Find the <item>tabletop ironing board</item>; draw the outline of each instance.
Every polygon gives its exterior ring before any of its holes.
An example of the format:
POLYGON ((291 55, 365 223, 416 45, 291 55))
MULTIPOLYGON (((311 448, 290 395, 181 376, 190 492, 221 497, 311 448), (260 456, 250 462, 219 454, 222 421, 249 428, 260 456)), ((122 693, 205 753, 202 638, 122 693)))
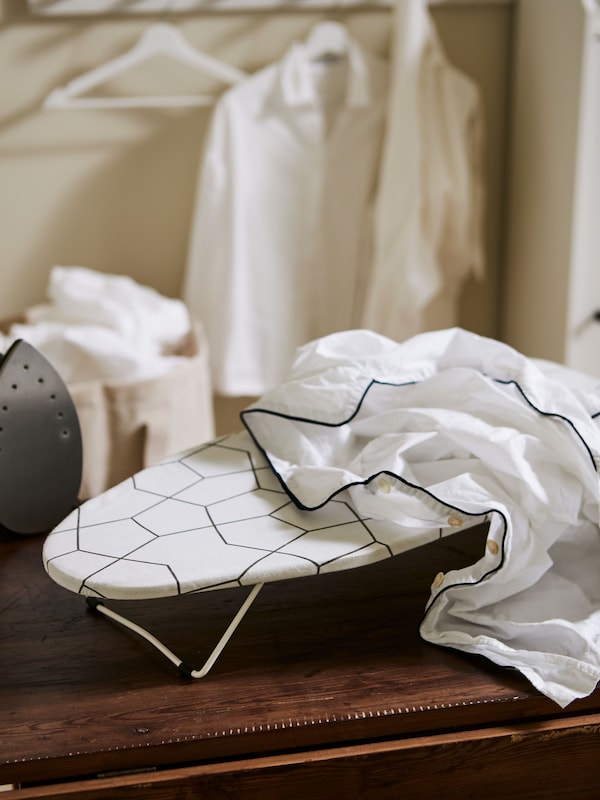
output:
POLYGON ((91 608, 142 636, 188 677, 201 678, 208 673, 265 583, 358 567, 380 560, 453 532, 453 528, 424 528, 407 532, 387 520, 360 518, 345 500, 336 498, 320 509, 309 511, 298 508, 283 489, 270 466, 247 432, 240 432, 178 454, 144 470, 80 506, 49 534, 43 546, 43 563, 50 577, 62 587, 85 596, 91 608), (196 593, 235 586, 251 588, 243 603, 202 668, 192 669, 151 633, 107 607, 106 601, 149 599, 196 593))

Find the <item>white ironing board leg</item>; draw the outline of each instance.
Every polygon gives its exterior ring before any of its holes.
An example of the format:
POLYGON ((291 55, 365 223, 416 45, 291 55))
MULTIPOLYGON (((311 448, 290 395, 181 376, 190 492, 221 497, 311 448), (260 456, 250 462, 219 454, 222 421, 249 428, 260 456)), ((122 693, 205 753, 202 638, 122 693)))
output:
POLYGON ((211 669, 254 601, 264 584, 260 583, 253 586, 250 592, 202 667, 197 670, 191 668, 187 665, 158 639, 145 629, 123 616, 105 606, 103 601, 97 598, 86 597, 88 604, 91 608, 141 636, 172 662, 182 674, 195 679, 203 678, 211 669))

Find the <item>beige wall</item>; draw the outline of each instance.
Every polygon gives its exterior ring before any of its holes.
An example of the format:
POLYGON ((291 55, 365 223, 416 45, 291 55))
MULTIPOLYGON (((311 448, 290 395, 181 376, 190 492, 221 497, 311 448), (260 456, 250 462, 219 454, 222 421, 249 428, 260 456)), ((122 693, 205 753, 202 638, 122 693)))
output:
POLYGON ((599 54, 600 8, 591 0, 522 0, 515 15, 515 35, 511 122, 511 148, 507 210, 507 249, 500 333, 503 339, 526 354, 562 362, 599 376, 598 350, 600 345, 600 326, 586 323, 588 315, 600 308, 598 273, 598 185, 600 174, 598 157, 600 66, 599 54))
MULTIPOLYGON (((197 169, 210 108, 101 111, 51 111, 40 108, 48 91, 130 48, 147 24, 159 17, 146 15, 75 18, 35 18, 28 15, 23 0, 3 0, 0 6, 0 256, 1 269, 0 318, 15 315, 25 307, 43 301, 49 269, 56 264, 86 266, 100 271, 126 273, 170 296, 178 295, 184 266, 197 169)), ((488 249, 488 275, 483 285, 468 285, 462 304, 461 323, 491 336, 497 332, 499 263, 502 237, 502 206, 508 71, 511 33, 511 6, 509 2, 449 3, 432 6, 432 11, 451 59, 481 85, 487 117, 488 249)), ((192 14, 170 16, 195 46, 251 72, 279 57, 293 39, 304 36, 319 15, 313 12, 192 14)), ((163 91, 222 90, 217 84, 198 86, 202 78, 178 66, 165 76, 148 64, 136 74, 128 75, 121 89, 163 91)), ((389 11, 337 13, 366 46, 385 56, 388 47, 389 11)))

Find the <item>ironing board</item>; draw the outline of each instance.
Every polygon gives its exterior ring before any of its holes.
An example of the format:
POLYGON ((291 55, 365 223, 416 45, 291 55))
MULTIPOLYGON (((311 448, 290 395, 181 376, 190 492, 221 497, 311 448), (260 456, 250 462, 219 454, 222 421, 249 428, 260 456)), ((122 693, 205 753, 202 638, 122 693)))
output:
POLYGON ((453 532, 457 526, 405 530, 387 520, 360 518, 342 496, 311 512, 298 508, 284 490, 265 458, 245 430, 178 454, 140 472, 75 509, 45 539, 42 559, 48 575, 59 585, 85 597, 90 608, 142 636, 189 678, 202 678, 208 673, 265 583, 359 567, 392 556, 453 532), (106 601, 154 599, 234 587, 249 589, 239 610, 202 667, 193 669, 148 631, 107 606, 106 601))

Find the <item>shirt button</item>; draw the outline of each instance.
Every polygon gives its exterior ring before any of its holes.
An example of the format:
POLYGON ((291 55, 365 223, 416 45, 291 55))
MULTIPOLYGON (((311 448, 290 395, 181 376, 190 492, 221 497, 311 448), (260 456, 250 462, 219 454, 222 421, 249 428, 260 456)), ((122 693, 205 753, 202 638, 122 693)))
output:
POLYGON ((378 482, 378 487, 380 491, 386 494, 390 493, 392 488, 389 482, 389 481, 384 478, 380 478, 378 482))
POLYGON ((486 546, 489 552, 493 555, 497 555, 499 551, 499 547, 498 543, 494 540, 489 538, 486 542, 486 546))
POLYGON ((449 526, 453 528, 458 528, 460 527, 465 523, 462 517, 456 513, 452 513, 448 518, 448 522, 449 526))
POLYGON ((441 586, 444 580, 445 576, 443 572, 438 572, 433 581, 433 587, 437 589, 441 586))

